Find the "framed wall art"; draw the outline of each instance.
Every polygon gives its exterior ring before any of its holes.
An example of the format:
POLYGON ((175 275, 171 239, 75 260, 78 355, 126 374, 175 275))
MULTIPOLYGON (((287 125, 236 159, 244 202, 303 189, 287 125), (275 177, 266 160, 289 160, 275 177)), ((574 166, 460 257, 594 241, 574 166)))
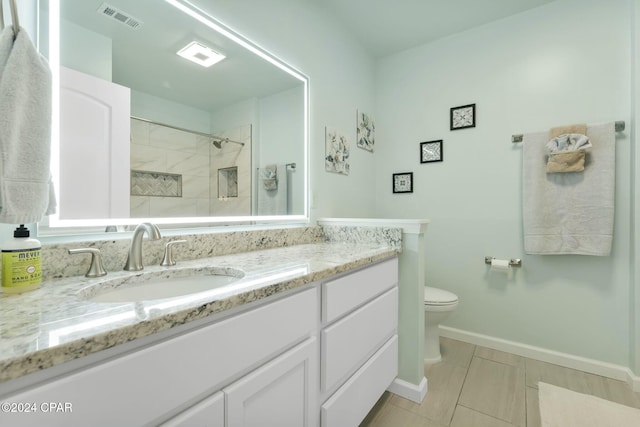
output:
POLYGON ((393 193, 413 193, 413 172, 405 172, 403 173, 393 173, 393 193))
POLYGON ((450 108, 450 130, 456 130, 475 127, 476 125, 476 104, 471 104, 450 108))
POLYGON ((327 127, 325 129, 325 170, 329 172, 347 175, 349 175, 350 168, 349 161, 349 142, 346 136, 335 129, 327 127))
POLYGON ((375 125, 372 118, 369 115, 359 111, 357 111, 357 147, 361 148, 368 151, 373 152, 375 143, 375 125))
POLYGON ((443 161, 443 140, 437 140, 433 141, 424 142, 420 143, 420 162, 422 163, 439 162, 443 161))

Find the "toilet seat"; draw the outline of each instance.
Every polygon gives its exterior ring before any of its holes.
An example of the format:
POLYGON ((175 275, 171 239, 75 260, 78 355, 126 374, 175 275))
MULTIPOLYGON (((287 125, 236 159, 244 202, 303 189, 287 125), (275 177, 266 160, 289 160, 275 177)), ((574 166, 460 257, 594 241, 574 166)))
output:
POLYGON ((441 289, 429 287, 424 287, 424 304, 431 306, 441 306, 457 304, 458 298, 454 293, 441 289))

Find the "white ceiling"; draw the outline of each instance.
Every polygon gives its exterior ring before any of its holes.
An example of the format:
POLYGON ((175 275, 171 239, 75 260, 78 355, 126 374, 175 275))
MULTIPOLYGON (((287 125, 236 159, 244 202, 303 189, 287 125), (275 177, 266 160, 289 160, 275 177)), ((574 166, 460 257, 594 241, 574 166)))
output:
MULTIPOLYGON (((61 4, 62 34, 69 30, 65 23, 71 22, 110 39, 112 44, 111 61, 113 81, 138 91, 176 102, 205 111, 211 111, 253 98, 260 98, 294 87, 302 87, 300 81, 241 46, 161 0, 106 0, 109 5, 143 23, 138 29, 134 30, 117 21, 96 12, 105 0, 65 0, 61 4), (203 68, 176 55, 176 51, 195 40, 225 55, 225 60, 209 68, 203 68)), ((62 45, 61 50, 63 59, 69 51, 69 46, 62 45)))
MULTIPOLYGON (((110 4, 144 22, 141 28, 134 31, 95 12, 104 0, 66 0, 62 2, 64 19, 105 35, 113 41, 113 80, 128 87, 208 111, 254 97, 261 97, 301 84, 297 80, 214 32, 160 0, 105 0, 110 4), (227 55, 226 60, 206 71, 176 56, 175 52, 191 40, 197 40, 227 55)), ((372 56, 382 57, 533 8, 555 0, 308 0, 323 8, 351 33, 372 56)))
POLYGON ((361 43, 374 57, 381 57, 427 43, 437 39, 540 6, 555 0, 313 0, 334 15, 361 43))

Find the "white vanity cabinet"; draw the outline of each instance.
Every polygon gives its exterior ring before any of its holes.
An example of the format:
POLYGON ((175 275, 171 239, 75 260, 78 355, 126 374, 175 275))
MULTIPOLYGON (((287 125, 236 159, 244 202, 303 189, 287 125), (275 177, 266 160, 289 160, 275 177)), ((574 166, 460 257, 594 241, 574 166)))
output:
MULTIPOLYGON (((184 418, 206 416, 210 412, 219 414, 219 401, 214 395, 247 374, 264 379, 270 369, 279 370, 287 382, 293 374, 281 368, 284 363, 270 365, 281 355, 291 351, 299 355, 297 344, 305 342, 304 350, 317 353, 318 291, 315 286, 308 289, 169 339, 44 383, 18 394, 0 397, 1 402, 34 402, 38 405, 44 402, 72 403, 72 413, 47 413, 39 410, 30 414, 5 412, 0 413, 0 425, 21 426, 131 426, 156 425, 186 409, 190 412, 181 414, 184 418), (211 396, 212 402, 206 401, 211 396)), ((317 370, 305 365, 309 390, 304 396, 309 407, 318 398, 313 392, 317 387, 317 370)), ((240 381, 237 387, 229 389, 239 397, 243 389, 240 381)), ((228 393, 224 397, 226 406, 230 401, 228 393)), ((217 426, 219 421, 213 421, 205 425, 217 426)), ((306 364, 316 360, 310 356, 306 364)), ((181 425, 177 418, 174 425, 181 425)), ((184 420, 183 425, 193 424, 184 420)), ((274 392, 283 391, 274 387, 274 392)))
POLYGON ((397 375, 398 357, 397 325, 398 261, 394 258, 320 283, 313 283, 297 290, 240 308, 235 314, 218 317, 186 331, 150 341, 109 357, 103 356, 93 365, 71 365, 64 375, 56 377, 42 375, 15 393, 0 393, 0 403, 36 404, 36 410, 30 413, 0 412, 0 426, 146 426, 183 427, 192 426, 227 427, 356 427, 397 375), (57 413, 42 410, 41 405, 49 403, 71 404, 72 411, 57 413))
POLYGON ((355 427, 359 424, 397 375, 398 365, 398 345, 397 330, 398 308, 398 262, 395 258, 322 284, 321 368, 321 427, 355 427))

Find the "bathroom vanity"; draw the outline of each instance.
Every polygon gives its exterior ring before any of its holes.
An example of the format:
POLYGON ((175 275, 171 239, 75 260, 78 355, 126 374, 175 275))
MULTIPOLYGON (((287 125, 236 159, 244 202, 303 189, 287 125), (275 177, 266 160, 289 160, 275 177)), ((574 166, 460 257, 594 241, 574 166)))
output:
MULTIPOLYGON (((60 425, 269 426, 356 426, 398 374, 397 326, 398 266, 395 248, 383 245, 332 243, 316 243, 183 262, 179 267, 196 272, 209 265, 241 269, 245 276, 236 282, 211 291, 174 298, 124 303, 96 303, 81 296, 104 283, 99 280, 69 278, 47 283, 36 293, 20 296, 30 303, 44 297, 63 305, 53 320, 42 311, 37 328, 18 345, 19 337, 1 341, 4 356, 1 362, 0 400, 4 405, 0 417, 0 424, 16 426, 60 425)), ((1 298, 0 305, 9 311, 9 298, 1 298)), ((145 267, 147 273, 159 271, 161 267, 145 267)))

